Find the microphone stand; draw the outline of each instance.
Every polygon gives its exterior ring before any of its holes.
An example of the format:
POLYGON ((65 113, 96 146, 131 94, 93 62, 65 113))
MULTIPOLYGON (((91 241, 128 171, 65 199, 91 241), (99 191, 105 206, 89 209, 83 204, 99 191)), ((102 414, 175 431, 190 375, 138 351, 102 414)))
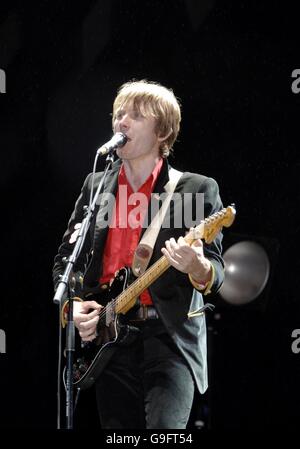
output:
POLYGON ((68 296, 69 305, 68 320, 66 328, 66 421, 67 429, 73 429, 73 361, 75 349, 75 328, 73 318, 73 297, 75 294, 75 279, 71 277, 73 267, 77 260, 84 243, 88 231, 93 217, 97 199, 101 191, 109 169, 110 169, 114 160, 112 149, 108 154, 106 160, 106 164, 103 175, 96 192, 91 202, 90 207, 84 205, 84 218, 81 224, 74 248, 72 253, 65 261, 66 264, 64 272, 61 276, 53 299, 54 303, 60 305, 60 309, 61 311, 66 290, 68 290, 68 296))

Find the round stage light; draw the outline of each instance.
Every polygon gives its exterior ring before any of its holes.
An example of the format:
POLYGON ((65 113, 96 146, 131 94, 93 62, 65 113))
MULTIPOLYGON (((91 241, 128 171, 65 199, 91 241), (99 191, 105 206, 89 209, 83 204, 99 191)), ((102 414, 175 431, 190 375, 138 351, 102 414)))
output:
POLYGON ((264 248, 256 242, 250 241, 240 241, 227 249, 223 256, 225 264, 225 280, 219 291, 220 296, 227 302, 233 305, 239 305, 246 304, 256 299, 261 293, 265 287, 269 278, 270 272, 270 261, 264 248))

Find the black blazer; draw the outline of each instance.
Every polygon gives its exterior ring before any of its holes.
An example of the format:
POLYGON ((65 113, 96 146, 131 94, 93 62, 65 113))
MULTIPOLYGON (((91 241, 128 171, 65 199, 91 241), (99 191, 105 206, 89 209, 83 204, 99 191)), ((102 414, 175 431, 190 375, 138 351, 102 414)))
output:
MULTIPOLYGON (((192 318, 187 317, 188 312, 195 310, 203 305, 203 297, 191 284, 187 275, 178 271, 171 267, 149 287, 154 304, 168 332, 188 363, 200 392, 204 392, 207 386, 206 328, 204 316, 192 318)), ((190 225, 184 221, 184 210, 196 212, 196 193, 202 193, 204 197, 204 218, 221 209, 222 205, 216 180, 198 174, 185 172, 180 179, 175 190, 175 201, 170 204, 170 227, 164 227, 160 229, 149 266, 162 256, 161 249, 164 245, 165 241, 173 237, 177 239, 185 234, 190 225), (178 209, 182 216, 182 224, 178 228, 178 220, 174 222, 174 217, 178 219, 178 209), (181 201, 184 193, 189 193, 187 202, 181 201)), ((99 199, 87 238, 76 265, 73 269, 84 273, 84 288, 91 288, 97 284, 102 271, 102 257, 108 230, 107 219, 107 209, 99 206, 99 199)), ((58 277, 65 269, 61 258, 69 256, 73 249, 73 245, 68 242, 74 230, 74 225, 81 222, 83 218, 83 206, 88 204, 91 190, 91 173, 85 181, 64 235, 63 241, 55 258, 53 272, 54 285, 57 285, 58 277)), ((221 244, 222 236, 220 232, 212 243, 204 246, 204 253, 215 267, 215 278, 211 291, 215 291, 221 286, 224 276, 224 266, 221 254, 221 244)), ((105 183, 104 190, 108 195, 117 193, 119 168, 122 162, 118 160, 109 172, 105 183)), ((164 163, 153 192, 159 194, 164 193, 164 187, 169 179, 169 165, 165 159, 164 163)), ((95 191, 103 173, 96 173, 94 187, 95 191)))

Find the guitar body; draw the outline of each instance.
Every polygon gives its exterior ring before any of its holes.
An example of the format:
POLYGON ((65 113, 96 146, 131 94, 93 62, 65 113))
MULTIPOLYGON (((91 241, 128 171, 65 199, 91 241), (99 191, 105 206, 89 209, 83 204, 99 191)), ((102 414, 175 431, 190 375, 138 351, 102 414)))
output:
POLYGON ((139 332, 137 328, 128 324, 125 314, 117 314, 113 317, 107 317, 107 312, 108 306, 122 291, 126 289, 130 281, 131 273, 129 268, 122 268, 118 273, 110 287, 102 292, 98 287, 86 294, 86 300, 94 300, 103 305, 105 312, 100 313, 100 318, 97 327, 98 337, 92 342, 81 342, 75 353, 75 359, 73 367, 73 385, 82 390, 90 388, 101 373, 119 346, 128 345, 134 340, 139 332))

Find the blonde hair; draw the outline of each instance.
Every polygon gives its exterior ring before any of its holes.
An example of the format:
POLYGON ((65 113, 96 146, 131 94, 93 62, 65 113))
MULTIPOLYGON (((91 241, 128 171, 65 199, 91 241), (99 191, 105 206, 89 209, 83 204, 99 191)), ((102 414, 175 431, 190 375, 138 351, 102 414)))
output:
POLYGON ((119 89, 113 105, 112 121, 114 122, 118 110, 130 103, 134 109, 136 109, 146 117, 153 116, 156 121, 155 131, 159 137, 167 136, 165 140, 160 145, 160 156, 167 157, 170 152, 179 132, 181 117, 180 105, 172 90, 165 87, 157 83, 144 80, 138 81, 131 81, 122 85, 119 89))

